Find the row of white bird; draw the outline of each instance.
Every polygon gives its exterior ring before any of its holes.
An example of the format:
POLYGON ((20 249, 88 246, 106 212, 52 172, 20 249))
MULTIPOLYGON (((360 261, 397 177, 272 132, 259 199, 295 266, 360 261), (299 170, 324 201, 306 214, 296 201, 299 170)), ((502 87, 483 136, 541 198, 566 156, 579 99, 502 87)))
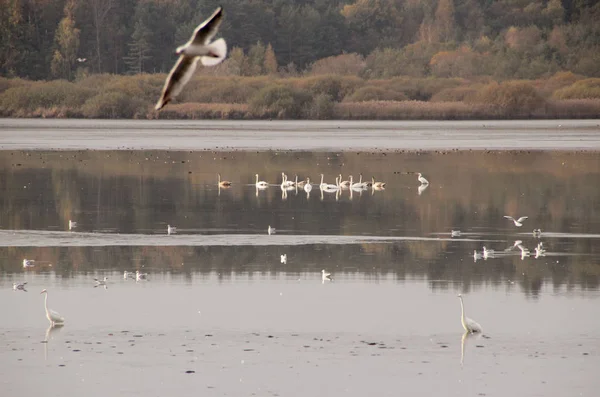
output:
MULTIPOLYGON (((484 245, 481 254, 475 250, 473 254, 474 261, 481 259, 498 258, 496 257, 504 256, 515 247, 520 250, 520 256, 523 261, 527 257, 531 257, 531 251, 527 248, 523 246, 521 240, 516 240, 513 246, 509 248, 504 251, 505 252, 499 253, 494 250, 488 249, 484 245)), ((537 259, 546 255, 546 250, 543 246, 543 242, 539 242, 534 249, 535 254, 533 258, 537 259)))
MULTIPOLYGON (((377 181, 372 177, 371 181, 362 181, 362 173, 358 182, 355 182, 352 175, 349 175, 348 180, 343 180, 341 173, 335 179, 335 184, 332 184, 324 182, 324 174, 320 174, 321 178, 319 184, 311 183, 309 176, 304 180, 298 180, 297 174, 294 181, 288 179, 287 175, 282 171, 282 180, 280 184, 271 184, 263 180, 259 180, 259 174, 255 174, 255 185, 257 189, 266 189, 270 186, 280 186, 282 190, 289 189, 301 188, 308 193, 314 188, 318 187, 320 190, 333 192, 344 189, 365 190, 370 187, 376 190, 385 190, 386 182, 377 181)), ((228 187, 232 185, 230 181, 221 181, 219 174, 219 187, 228 187)))

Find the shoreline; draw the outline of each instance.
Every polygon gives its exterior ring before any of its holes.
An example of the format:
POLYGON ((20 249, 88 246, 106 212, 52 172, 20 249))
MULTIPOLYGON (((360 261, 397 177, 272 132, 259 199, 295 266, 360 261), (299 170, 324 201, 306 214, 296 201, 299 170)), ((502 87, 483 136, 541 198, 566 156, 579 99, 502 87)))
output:
POLYGON ((485 121, 309 121, 302 120, 284 121, 253 121, 207 120, 197 121, 137 120, 45 119, 0 119, 0 150, 116 150, 233 151, 370 151, 383 152, 406 151, 449 151, 458 150, 539 151, 551 150, 566 151, 600 151, 600 120, 507 120, 485 121))

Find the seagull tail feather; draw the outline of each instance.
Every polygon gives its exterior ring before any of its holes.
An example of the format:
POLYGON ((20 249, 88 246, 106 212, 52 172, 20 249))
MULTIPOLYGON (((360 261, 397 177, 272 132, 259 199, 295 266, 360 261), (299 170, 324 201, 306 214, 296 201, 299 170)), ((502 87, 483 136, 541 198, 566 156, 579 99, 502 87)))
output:
POLYGON ((217 56, 202 56, 201 61, 204 66, 214 66, 222 62, 225 58, 227 54, 227 45, 224 39, 220 38, 207 46, 211 53, 217 56))

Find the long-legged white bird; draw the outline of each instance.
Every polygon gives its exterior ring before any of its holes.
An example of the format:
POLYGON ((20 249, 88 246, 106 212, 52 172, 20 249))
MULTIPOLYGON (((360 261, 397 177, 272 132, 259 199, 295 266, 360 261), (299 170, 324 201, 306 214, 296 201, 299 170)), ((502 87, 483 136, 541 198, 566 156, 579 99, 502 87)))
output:
POLYGON ((198 61, 205 66, 213 66, 218 64, 224 60, 227 52, 227 46, 225 40, 221 38, 213 42, 210 40, 215 36, 222 21, 223 15, 223 10, 220 6, 212 15, 195 29, 193 35, 187 43, 177 48, 176 52, 180 57, 170 72, 167 78, 160 98, 155 107, 158 110, 162 109, 165 105, 176 97, 191 78, 196 69, 198 61))
POLYGON ((517 219, 515 219, 511 216, 504 215, 506 216, 503 217, 513 221, 515 226, 520 227, 524 224, 522 222, 528 218, 528 216, 523 216, 517 219))
POLYGON ((429 181, 425 178, 423 177, 421 173, 418 173, 418 181, 422 184, 428 185, 429 183, 429 181))
POLYGON ((52 327, 58 324, 64 324, 65 320, 64 319, 60 314, 53 310, 48 308, 47 301, 48 297, 48 293, 46 289, 44 289, 39 293, 41 294, 45 294, 45 306, 46 316, 49 321, 50 321, 52 327))
POLYGON ((482 332, 482 328, 478 323, 471 319, 465 316, 464 306, 463 301, 462 295, 458 294, 459 300, 460 298, 461 308, 461 322, 463 327, 467 332, 472 333, 482 332))

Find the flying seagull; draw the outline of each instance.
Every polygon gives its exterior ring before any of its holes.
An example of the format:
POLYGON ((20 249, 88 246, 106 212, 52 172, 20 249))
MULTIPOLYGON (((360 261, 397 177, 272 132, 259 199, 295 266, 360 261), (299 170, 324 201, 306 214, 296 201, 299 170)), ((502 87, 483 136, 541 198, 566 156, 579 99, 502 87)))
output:
POLYGON ((221 38, 213 42, 210 40, 215 36, 222 21, 223 15, 222 7, 219 7, 209 18, 197 27, 189 41, 185 44, 177 48, 176 53, 180 57, 170 72, 167 78, 160 98, 155 107, 158 110, 162 109, 165 105, 176 97, 191 78, 199 61, 205 66, 213 66, 218 64, 224 60, 227 52, 227 46, 225 40, 221 38))
POLYGON ((504 218, 508 219, 512 221, 513 221, 515 226, 520 227, 524 224, 521 223, 529 217, 527 216, 523 216, 517 219, 515 219, 511 216, 505 215, 504 218))

